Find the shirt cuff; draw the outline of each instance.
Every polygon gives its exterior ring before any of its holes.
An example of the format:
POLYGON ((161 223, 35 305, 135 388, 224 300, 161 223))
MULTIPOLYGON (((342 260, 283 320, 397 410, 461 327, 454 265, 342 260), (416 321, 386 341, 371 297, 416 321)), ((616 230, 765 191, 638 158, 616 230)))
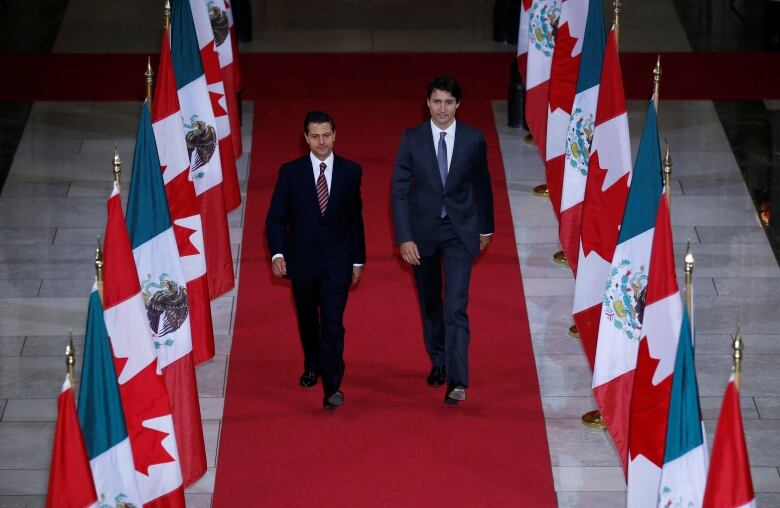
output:
POLYGON ((353 267, 362 267, 365 265, 363 264, 353 264, 353 267))
POLYGON ((272 257, 272 261, 273 261, 278 258, 284 258, 283 254, 279 253, 278 254, 274 254, 272 257))
POLYGON ((495 233, 486 233, 484 234, 480 234, 480 236, 488 236, 488 237, 493 235, 495 233))

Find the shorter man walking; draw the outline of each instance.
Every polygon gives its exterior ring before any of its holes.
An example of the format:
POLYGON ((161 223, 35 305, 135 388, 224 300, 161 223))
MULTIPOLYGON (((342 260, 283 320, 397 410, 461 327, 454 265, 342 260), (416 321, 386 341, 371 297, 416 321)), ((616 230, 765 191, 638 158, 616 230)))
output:
POLYGON ((312 111, 307 114, 304 123, 304 137, 311 150, 309 154, 281 166, 266 220, 266 232, 272 259, 272 270, 275 276, 291 279, 298 321, 299 332, 304 354, 304 370, 299 383, 305 387, 313 387, 321 376, 324 391, 323 408, 334 409, 344 404, 344 395, 340 388, 345 368, 343 356, 345 330, 342 322, 350 285, 359 282, 365 260, 365 245, 360 188, 362 173, 360 165, 335 155, 333 150, 336 134, 335 122, 326 112, 312 111))

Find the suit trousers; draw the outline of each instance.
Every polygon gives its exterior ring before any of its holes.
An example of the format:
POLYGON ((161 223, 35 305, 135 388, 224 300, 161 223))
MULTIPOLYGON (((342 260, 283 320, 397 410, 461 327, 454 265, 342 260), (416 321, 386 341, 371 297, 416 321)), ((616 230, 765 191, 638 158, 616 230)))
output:
POLYGON ((465 247, 450 220, 446 217, 439 222, 436 252, 429 256, 421 256, 420 264, 413 268, 422 318, 425 346, 433 366, 444 366, 448 384, 468 386, 468 348, 470 339, 469 322, 467 312, 469 285, 472 266, 474 258, 465 247))
POLYGON ((321 374, 324 389, 327 394, 339 388, 344 374, 345 366, 343 357, 345 329, 343 323, 343 317, 349 290, 349 284, 336 284, 324 276, 314 280, 292 280, 293 295, 296 307, 300 338, 304 353, 304 369, 321 374))

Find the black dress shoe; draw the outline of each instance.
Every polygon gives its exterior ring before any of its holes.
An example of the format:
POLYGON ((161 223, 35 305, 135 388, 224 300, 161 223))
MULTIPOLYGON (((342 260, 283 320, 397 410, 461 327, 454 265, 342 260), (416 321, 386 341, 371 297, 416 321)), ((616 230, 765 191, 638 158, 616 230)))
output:
POLYGON ((338 390, 326 395, 323 401, 323 408, 327 410, 334 410, 339 407, 343 405, 344 401, 344 394, 339 390, 338 390))
POLYGON ((306 387, 311 387, 316 385, 318 376, 315 372, 307 370, 301 376, 299 381, 301 386, 306 387))
POLYGON ((449 386, 445 394, 444 403, 450 405, 457 405, 460 401, 465 401, 467 397, 465 387, 461 385, 455 386, 449 386))
POLYGON ((436 387, 444 384, 446 378, 445 373, 445 368, 442 366, 433 366, 427 378, 427 383, 432 386, 436 387))

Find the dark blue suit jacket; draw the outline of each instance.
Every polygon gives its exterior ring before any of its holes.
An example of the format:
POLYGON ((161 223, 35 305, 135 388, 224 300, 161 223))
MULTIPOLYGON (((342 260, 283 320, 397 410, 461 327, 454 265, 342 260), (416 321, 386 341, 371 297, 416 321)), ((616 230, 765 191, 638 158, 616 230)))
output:
POLYGON ((334 154, 334 159, 330 193, 325 214, 321 216, 311 160, 308 154, 302 158, 283 164, 280 169, 266 219, 266 232, 271 255, 282 253, 287 264, 287 277, 294 280, 311 280, 326 276, 336 283, 350 284, 353 264, 365 264, 365 242, 360 189, 362 173, 361 167, 357 164, 334 154))
POLYGON ((493 202, 491 184, 487 163, 486 144, 481 131, 458 121, 456 125, 455 140, 446 186, 442 185, 431 128, 430 120, 405 131, 402 138, 393 175, 392 203, 397 244, 413 240, 422 256, 432 255, 436 248, 437 230, 443 205, 465 248, 475 257, 479 254, 479 235, 494 233, 493 202))

